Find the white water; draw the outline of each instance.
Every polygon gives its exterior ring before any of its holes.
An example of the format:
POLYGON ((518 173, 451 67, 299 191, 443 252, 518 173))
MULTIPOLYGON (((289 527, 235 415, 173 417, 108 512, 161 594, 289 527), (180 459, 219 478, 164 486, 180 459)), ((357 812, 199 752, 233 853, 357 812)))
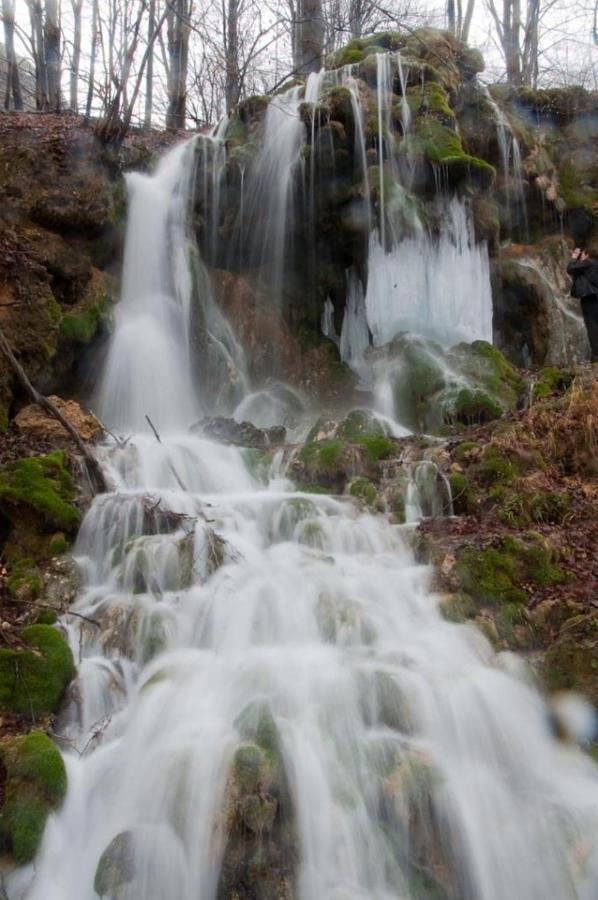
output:
MULTIPOLYGON (((448 900, 595 900, 598 875, 598 769, 577 748, 558 743, 551 737, 546 706, 522 665, 508 655, 496 656, 475 628, 445 623, 428 588, 428 571, 414 562, 405 529, 361 511, 350 500, 296 493, 276 459, 264 483, 249 473, 243 452, 186 434, 189 411, 210 402, 185 366, 186 344, 150 393, 139 379, 141 344, 126 337, 142 314, 147 332, 159 334, 162 355, 187 340, 179 315, 163 315, 175 302, 166 291, 158 304, 146 279, 147 249, 136 229, 155 236, 163 225, 165 184, 159 179, 159 204, 146 204, 144 221, 132 200, 127 247, 127 287, 104 382, 119 384, 120 393, 105 391, 102 412, 108 425, 135 432, 148 411, 163 425, 161 444, 150 433, 136 433, 125 447, 105 447, 102 460, 116 493, 97 497, 83 524, 75 550, 86 582, 74 610, 101 624, 65 617, 80 675, 61 729, 73 748, 65 753, 70 786, 64 807, 50 818, 30 886, 22 891, 16 876, 10 895, 31 900, 94 900, 95 869, 104 850, 119 833, 135 837, 130 882, 119 891, 118 900, 212 900, 218 896, 219 867, 225 848, 224 817, 228 772, 236 748, 245 740, 240 723, 255 703, 270 710, 277 729, 298 833, 299 855, 294 895, 301 900, 380 900, 442 897, 448 900)), ((170 281, 171 257, 161 253, 154 273, 160 284, 170 281)))
POLYGON ((368 279, 365 302, 368 322, 375 346, 387 343, 400 331, 407 331, 433 339, 446 346, 463 341, 492 340, 492 301, 487 246, 475 244, 471 223, 461 202, 454 197, 445 207, 441 233, 436 238, 427 234, 418 234, 404 239, 388 252, 384 251, 376 233, 371 237, 368 264, 368 279))

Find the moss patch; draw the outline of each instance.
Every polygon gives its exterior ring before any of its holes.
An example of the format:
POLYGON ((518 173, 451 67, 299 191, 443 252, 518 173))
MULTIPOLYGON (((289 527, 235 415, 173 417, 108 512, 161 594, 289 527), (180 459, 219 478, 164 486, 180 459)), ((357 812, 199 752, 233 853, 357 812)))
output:
POLYGON ((62 803, 67 789, 67 777, 63 760, 56 747, 46 735, 38 731, 33 731, 26 735, 5 741, 0 748, 0 754, 6 773, 5 800, 0 813, 0 834, 4 843, 8 846, 17 862, 26 863, 34 857, 42 837, 48 814, 62 803))
POLYGON ((467 547, 462 551, 457 562, 457 570, 462 588, 465 592, 482 601, 497 604, 524 604, 528 595, 525 586, 530 583, 543 586, 562 583, 566 578, 563 572, 553 561, 554 553, 550 547, 532 539, 527 543, 508 536, 501 539, 494 545, 479 549, 467 547))
POLYGON ((47 525, 71 530, 79 523, 79 513, 71 502, 75 497, 75 489, 73 479, 65 467, 66 455, 64 451, 58 450, 44 456, 22 458, 0 469, 0 502, 28 506, 40 514, 47 525))
POLYGON ((12 565, 10 574, 7 583, 9 591, 13 597, 18 597, 26 593, 28 599, 33 600, 40 596, 43 586, 43 580, 39 570, 31 558, 24 558, 12 565))
POLYGON ((20 638, 30 649, 0 649, 0 709, 36 717, 43 714, 56 711, 68 685, 75 675, 75 669, 70 648, 60 633, 50 625, 38 624, 25 627, 20 634, 20 638))

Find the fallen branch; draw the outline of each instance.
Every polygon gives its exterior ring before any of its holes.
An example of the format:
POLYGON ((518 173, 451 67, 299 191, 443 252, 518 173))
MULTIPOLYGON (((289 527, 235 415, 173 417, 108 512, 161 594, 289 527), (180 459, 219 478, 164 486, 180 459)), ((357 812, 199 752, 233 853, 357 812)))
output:
POLYGON ((0 350, 3 354, 27 393, 35 403, 60 422, 78 448, 84 460, 88 477, 94 493, 103 493, 108 490, 105 478, 99 463, 87 446, 74 426, 48 398, 38 392, 33 386, 23 368, 16 358, 4 334, 0 328, 0 350))

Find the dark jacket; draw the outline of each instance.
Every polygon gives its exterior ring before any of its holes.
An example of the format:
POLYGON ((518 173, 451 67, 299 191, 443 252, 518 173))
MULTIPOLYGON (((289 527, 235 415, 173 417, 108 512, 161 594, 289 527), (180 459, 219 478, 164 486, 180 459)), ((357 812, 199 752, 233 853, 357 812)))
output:
POLYGON ((581 299, 593 296, 598 298, 598 260, 589 258, 584 260, 572 260, 567 267, 567 272, 573 279, 573 283, 571 289, 571 296, 581 299))

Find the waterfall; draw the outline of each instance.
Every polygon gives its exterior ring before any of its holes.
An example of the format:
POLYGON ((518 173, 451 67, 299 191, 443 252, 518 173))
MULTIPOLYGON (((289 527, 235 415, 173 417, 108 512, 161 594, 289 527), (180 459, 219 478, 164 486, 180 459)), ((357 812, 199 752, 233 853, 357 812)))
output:
POLYGON ((129 199, 129 221, 126 237, 121 298, 115 313, 115 327, 103 376, 98 393, 98 411, 103 420, 119 430, 141 430, 145 425, 145 415, 149 416, 158 428, 169 429, 176 425, 190 425, 197 417, 200 408, 194 392, 190 356, 190 336, 192 285, 188 255, 189 243, 187 224, 189 199, 194 175, 196 139, 178 146, 164 157, 153 175, 134 173, 127 176, 129 199))
POLYGON ((512 229, 517 226, 522 229, 523 239, 528 239, 528 231, 527 212, 520 145, 516 135, 513 130, 503 111, 493 98, 488 88, 484 85, 481 89, 482 95, 492 110, 496 126, 496 131, 501 163, 501 169, 505 182, 504 187, 507 222, 512 229))
MULTIPOLYGON (((95 497, 82 525, 74 552, 84 581, 73 611, 62 618, 79 671, 56 731, 64 749, 69 788, 63 807, 50 817, 35 866, 17 873, 7 886, 11 900, 96 900, 100 894, 124 900, 214 900, 236 896, 292 900, 594 900, 598 873, 598 769, 579 749, 552 737, 547 706, 523 663, 493 649, 475 627, 445 622, 429 589, 429 571, 414 560, 409 528, 362 510, 352 498, 302 493, 288 480, 280 454, 269 465, 248 451, 214 443, 186 431, 198 409, 212 411, 219 390, 198 378, 189 350, 192 298, 212 309, 186 225, 195 140, 167 154, 153 176, 132 175, 122 299, 100 389, 102 418, 131 437, 99 448, 101 462, 116 491, 95 497), (145 414, 160 428, 161 442, 146 429, 145 414)), ((372 234, 366 293, 352 271, 346 276, 351 303, 341 339, 345 354, 364 356, 368 322, 378 343, 403 326, 432 329, 442 339, 488 332, 488 320, 466 306, 470 294, 483 306, 487 261, 483 247, 473 245, 464 206, 454 197, 444 209, 447 224, 437 237, 406 238, 388 252, 372 234), (434 283, 418 270, 419 255, 434 272, 434 283)), ((260 178, 275 194, 265 207, 260 238, 272 253, 284 223, 298 129, 294 111, 298 96, 283 95, 270 114, 278 122, 281 159, 262 155, 260 178)), ((423 512, 437 504, 436 475, 427 462, 414 471, 411 507, 423 512)))

